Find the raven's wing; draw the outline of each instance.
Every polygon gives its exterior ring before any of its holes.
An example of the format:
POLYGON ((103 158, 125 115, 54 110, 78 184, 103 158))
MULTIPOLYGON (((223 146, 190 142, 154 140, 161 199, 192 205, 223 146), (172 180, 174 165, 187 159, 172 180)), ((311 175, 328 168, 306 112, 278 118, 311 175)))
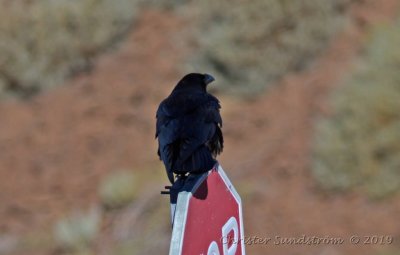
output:
POLYGON ((223 148, 223 144, 224 142, 222 133, 221 129, 222 125, 222 119, 220 113, 220 109, 221 107, 218 99, 211 95, 208 96, 210 97, 209 101, 208 108, 207 106, 208 114, 206 119, 206 123, 207 122, 213 123, 216 127, 215 131, 212 137, 207 141, 207 145, 209 149, 212 153, 214 157, 215 157, 222 152, 223 148))
POLYGON ((171 183, 174 183, 173 168, 172 170, 173 163, 176 159, 179 149, 174 142, 178 139, 179 135, 179 130, 180 124, 178 119, 174 117, 171 111, 169 111, 165 99, 160 105, 157 111, 156 118, 157 118, 156 125, 156 133, 155 135, 158 140, 159 145, 158 150, 158 154, 160 158, 163 162, 166 168, 168 177, 171 183))
POLYGON ((218 155, 223 151, 223 145, 224 141, 221 129, 220 130, 220 126, 217 126, 213 137, 207 142, 207 146, 212 153, 212 154, 214 158, 218 155))

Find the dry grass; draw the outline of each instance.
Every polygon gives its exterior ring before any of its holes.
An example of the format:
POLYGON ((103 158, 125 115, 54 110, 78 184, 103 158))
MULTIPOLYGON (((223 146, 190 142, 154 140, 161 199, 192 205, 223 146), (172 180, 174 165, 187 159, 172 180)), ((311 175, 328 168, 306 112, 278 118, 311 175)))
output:
POLYGON ((106 177, 101 184, 99 190, 99 195, 103 206, 109 209, 114 209, 118 208, 123 207, 130 204, 134 199, 137 195, 138 191, 136 186, 137 182, 135 175, 129 171, 118 171, 120 172, 115 172, 106 177))
POLYGON ((128 0, 46 0, 25 2, 0 0, 0 95, 9 94, 26 96, 46 88, 60 85, 65 78, 76 72, 87 69, 90 65, 93 58, 120 37, 129 28, 135 14, 136 1, 128 0))
POLYGON ((94 241, 100 230, 101 218, 101 211, 93 207, 89 212, 80 212, 78 211, 71 215, 63 219, 59 220, 56 224, 54 228, 54 234, 56 243, 58 247, 72 252, 82 254, 86 254, 90 251, 90 247, 93 241, 94 241))
POLYGON ((342 190, 358 187, 365 191, 373 198, 381 198, 398 191, 400 187, 400 76, 399 69, 400 65, 400 20, 393 25, 376 28, 369 39, 365 48, 365 55, 359 69, 352 76, 333 96, 332 105, 334 112, 332 116, 318 122, 315 146, 313 174, 321 185, 329 189, 342 190))

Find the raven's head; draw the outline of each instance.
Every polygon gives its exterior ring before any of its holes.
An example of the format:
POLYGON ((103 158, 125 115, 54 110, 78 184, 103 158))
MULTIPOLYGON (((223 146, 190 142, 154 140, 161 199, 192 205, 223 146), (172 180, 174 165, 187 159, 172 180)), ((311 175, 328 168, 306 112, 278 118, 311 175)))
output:
POLYGON ((185 75, 178 83, 174 89, 174 91, 184 89, 197 89, 201 90, 206 91, 207 85, 214 81, 214 77, 208 74, 192 73, 185 75))

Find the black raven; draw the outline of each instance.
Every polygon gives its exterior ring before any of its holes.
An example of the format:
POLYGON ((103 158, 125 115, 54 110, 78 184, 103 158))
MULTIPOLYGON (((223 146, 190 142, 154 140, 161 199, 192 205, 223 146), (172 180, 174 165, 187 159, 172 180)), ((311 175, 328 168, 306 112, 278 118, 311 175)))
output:
POLYGON ((174 183, 174 173, 180 175, 185 175, 188 173, 201 173, 210 170, 216 162, 215 157, 223 151, 223 136, 221 131, 222 121, 219 110, 221 107, 218 99, 206 91, 207 85, 215 79, 209 74, 190 73, 184 76, 178 83, 168 97, 161 102, 156 114, 156 137, 159 143, 158 154, 165 166, 170 183, 174 183))

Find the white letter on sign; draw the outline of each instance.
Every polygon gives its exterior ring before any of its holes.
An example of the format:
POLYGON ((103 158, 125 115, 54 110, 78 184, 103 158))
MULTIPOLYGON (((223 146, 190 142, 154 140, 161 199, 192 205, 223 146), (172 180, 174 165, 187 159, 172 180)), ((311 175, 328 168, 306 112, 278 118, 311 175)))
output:
POLYGON ((220 255, 218 248, 218 246, 216 242, 214 240, 210 245, 208 249, 207 255, 220 255))
POLYGON ((234 255, 236 251, 238 242, 238 224, 235 218, 236 217, 231 217, 222 228, 223 248, 223 254, 226 255, 234 255), (228 239, 228 235, 232 230, 234 233, 234 238, 232 242, 228 239), (228 247, 229 242, 230 243, 232 243, 230 247, 228 247))

